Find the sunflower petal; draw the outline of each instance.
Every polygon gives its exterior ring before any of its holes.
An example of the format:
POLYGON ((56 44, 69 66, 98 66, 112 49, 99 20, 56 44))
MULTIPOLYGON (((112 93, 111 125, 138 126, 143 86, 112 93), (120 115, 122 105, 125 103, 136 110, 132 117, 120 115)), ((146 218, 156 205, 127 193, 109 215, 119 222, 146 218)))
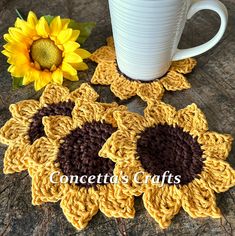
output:
POLYGON ((145 127, 147 127, 147 122, 144 117, 136 113, 134 113, 127 111, 116 111, 118 112, 114 112, 114 117, 117 122, 118 127, 119 129, 131 132, 139 133, 144 130, 145 127))
POLYGON ((45 38, 47 38, 48 37, 50 33, 50 29, 46 20, 44 17, 41 17, 38 22, 36 26, 37 34, 42 37, 45 38))
POLYGON ((64 57, 64 60, 63 61, 67 63, 79 63, 83 61, 81 55, 80 57, 77 53, 73 52, 69 52, 71 53, 66 53, 64 57))
POLYGON ((44 117, 43 120, 44 129, 47 137, 53 139, 51 140, 55 140, 60 139, 60 138, 65 136, 70 133, 70 132, 73 128, 73 125, 72 118, 64 116, 52 116, 50 117, 44 117))
POLYGON ((40 205, 47 202, 56 202, 60 200, 62 196, 61 185, 59 181, 60 174, 59 176, 60 171, 58 168, 50 166, 44 166, 43 168, 39 168, 32 176, 32 204, 35 205, 40 205), (53 176, 53 182, 49 181, 53 176), (57 183, 52 183, 55 182, 57 183))
POLYGON ((91 54, 90 59, 95 62, 97 63, 106 62, 112 62, 116 59, 115 50, 108 46, 104 46, 98 49, 93 53, 91 54))
POLYGON ((66 53, 73 52, 77 49, 78 49, 80 45, 76 42, 71 41, 67 41, 69 42, 63 44, 65 54, 66 53))
POLYGON ((206 217, 210 216, 214 218, 218 218, 221 216, 219 208, 216 205, 216 197, 213 192, 203 180, 197 180, 199 179, 195 180, 191 183, 186 186, 184 186, 179 190, 181 194, 182 206, 185 211, 192 217, 194 218, 201 217, 206 217))
POLYGON ((115 190, 115 186, 111 184, 107 185, 106 185, 102 192, 101 190, 100 192, 99 205, 100 210, 108 217, 123 218, 133 218, 135 214, 134 203, 134 197, 132 196, 123 194, 123 192, 119 190, 119 191, 115 190))
POLYGON ((63 62, 62 64, 62 68, 63 72, 65 72, 70 75, 72 76, 76 76, 77 74, 76 68, 75 70, 69 63, 63 62))
POLYGON ((70 41, 76 41, 78 38, 80 34, 80 31, 78 30, 74 30, 73 29, 72 34, 70 38, 70 41))
POLYGON ((60 31, 61 31, 62 27, 61 19, 60 16, 58 16, 54 17, 54 18, 50 24, 50 29, 51 35, 53 35, 57 36, 60 31))
POLYGON ((69 222, 76 228, 80 230, 86 227, 88 223, 92 218, 98 211, 99 210, 98 201, 98 196, 87 189, 85 188, 81 188, 81 189, 77 191, 71 190, 67 192, 66 193, 63 197, 60 204, 64 214, 69 222))
POLYGON ((59 69, 58 69, 52 73, 52 81, 60 85, 64 84, 63 83, 63 72, 59 69))
POLYGON ((37 17, 31 10, 28 14, 27 21, 31 26, 33 29, 35 27, 38 21, 37 17))
POLYGON ((43 105, 48 104, 59 103, 61 101, 65 100, 69 94, 69 89, 60 85, 54 84, 49 84, 45 89, 43 93, 40 98, 40 104, 43 105))
POLYGON ((15 104, 11 104, 9 108, 9 109, 11 113, 14 118, 24 119, 28 120, 33 117, 33 116, 40 107, 39 104, 39 102, 35 100, 24 100, 26 101, 21 101, 15 104))
POLYGON ((4 126, 0 129, 0 142, 8 145, 15 142, 16 141, 22 140, 26 137, 28 128, 28 122, 22 120, 14 119, 16 118, 12 118, 6 122, 4 126))
POLYGON ((204 132, 208 130, 208 125, 205 116, 202 112, 197 106, 197 105, 193 103, 185 108, 178 111, 176 115, 177 124, 185 130, 185 131, 193 133, 196 132, 204 132))
MULTIPOLYGON (((114 78, 110 88, 113 93, 122 100, 127 99, 131 97, 136 95, 140 85, 140 83, 136 81, 132 81, 128 80, 123 76, 121 74, 121 77, 115 68, 115 74, 111 76, 114 78)), ((110 71, 109 71, 106 73, 110 73, 110 71)))
POLYGON ((78 99, 86 100, 91 101, 96 101, 99 96, 95 91, 90 85, 86 83, 82 83, 80 87, 72 92, 68 95, 68 99, 75 102, 78 99))
POLYGON ((162 98, 164 93, 164 89, 162 85, 157 81, 152 83, 146 84, 141 84, 141 85, 137 91, 137 95, 141 97, 141 99, 142 99, 148 103, 150 101, 162 100, 160 99, 162 98))
POLYGON ((25 155, 26 151, 27 153, 27 148, 28 144, 26 143, 22 143, 16 142, 18 143, 14 143, 14 145, 10 145, 6 151, 4 157, 4 166, 3 170, 4 174, 9 174, 26 170, 28 166, 28 161, 25 155))
POLYGON ((176 186, 174 186, 164 185, 164 186, 157 188, 157 187, 150 189, 143 194, 143 199, 144 205, 147 210, 152 217, 159 223, 160 227, 164 229, 168 227, 171 223, 171 219, 178 213, 181 207, 181 202, 180 198, 175 190, 176 186))
POLYGON ((79 80, 78 75, 72 75, 66 72, 63 72, 63 76, 64 78, 69 80, 72 81, 78 81, 79 80))
POLYGON ((106 158, 109 158, 115 162, 120 161, 121 161, 125 158, 134 158, 136 153, 136 143, 134 138, 130 135, 128 131, 121 131, 119 130, 112 134, 112 135, 105 143, 102 147, 102 148, 99 152, 99 156, 106 158))
POLYGON ((72 37, 73 31, 72 29, 67 29, 60 31, 60 32, 57 37, 57 39, 60 43, 61 44, 67 43, 70 39, 71 35, 72 37))
POLYGON ((116 67, 114 63, 108 63, 102 62, 104 63, 99 63, 96 68, 91 80, 91 83, 94 84, 108 85, 112 84, 117 77, 115 74, 116 72, 116 67))
POLYGON ((161 79, 160 78, 160 83, 163 85, 166 90, 170 91, 174 91, 186 89, 191 88, 191 86, 190 84, 185 77, 181 74, 177 72, 173 71, 169 71, 166 76, 161 79))
POLYGON ((214 132, 208 131, 202 135, 201 134, 198 138, 198 142, 202 145, 202 149, 204 150, 204 154, 209 157, 219 159, 225 160, 228 156, 231 149, 233 139, 231 135, 225 134, 221 134, 214 132))
POLYGON ((192 58, 187 58, 189 59, 186 59, 178 61, 174 61, 171 66, 170 70, 175 71, 180 73, 185 74, 192 72, 193 68, 196 66, 197 62, 196 60, 192 58))
POLYGON ((91 55, 91 53, 84 49, 78 48, 78 50, 77 48, 75 52, 83 59, 86 59, 90 57, 91 55))
POLYGON ((80 63, 71 63, 71 64, 75 69, 79 71, 83 71, 88 69, 88 65, 86 63, 82 62, 80 63))
POLYGON ((36 91, 40 90, 41 89, 51 82, 52 80, 52 76, 51 72, 42 72, 38 75, 40 76, 35 80, 34 85, 36 91))
POLYGON ((152 120, 152 123, 156 124, 160 123, 163 124, 168 123, 166 124, 171 125, 175 124, 175 121, 176 109, 170 105, 166 104, 162 102, 157 102, 153 103, 150 103, 147 107, 144 112, 146 119, 150 121, 152 120))
POLYGON ((235 170, 227 163, 220 160, 213 159, 211 158, 207 158, 205 162, 205 165, 204 170, 202 174, 203 177, 207 182, 210 188, 214 190, 216 192, 223 192, 234 186, 235 186, 235 170))
POLYGON ((57 145, 56 141, 51 140, 46 137, 41 137, 34 142, 29 149, 28 159, 29 161, 29 165, 32 166, 37 166, 44 165, 47 163, 52 163, 56 158, 57 150, 57 145))

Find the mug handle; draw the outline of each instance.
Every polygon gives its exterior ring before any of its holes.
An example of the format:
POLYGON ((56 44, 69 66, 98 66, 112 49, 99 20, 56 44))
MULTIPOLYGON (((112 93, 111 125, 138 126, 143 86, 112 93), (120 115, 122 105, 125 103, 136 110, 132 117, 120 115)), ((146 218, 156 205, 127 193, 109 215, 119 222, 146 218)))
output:
POLYGON ((191 57, 196 56, 203 53, 207 51, 216 45, 220 40, 225 32, 228 21, 228 14, 227 9, 224 4, 217 0, 193 0, 193 2, 189 10, 187 15, 187 19, 189 19, 196 13, 201 10, 205 10, 206 9, 214 11, 220 16, 221 22, 220 28, 216 35, 209 41, 206 43, 202 44, 202 45, 187 49, 177 49, 175 55, 174 55, 172 60, 175 61, 180 60, 191 57))

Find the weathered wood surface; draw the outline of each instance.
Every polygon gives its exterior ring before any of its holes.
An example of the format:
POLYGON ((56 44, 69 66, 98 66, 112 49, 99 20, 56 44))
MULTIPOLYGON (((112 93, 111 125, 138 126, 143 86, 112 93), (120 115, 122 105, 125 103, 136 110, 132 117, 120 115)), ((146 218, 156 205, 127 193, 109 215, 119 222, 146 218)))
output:
MULTIPOLYGON (((116 220, 107 218, 100 213, 95 216, 85 231, 77 232, 66 220, 58 204, 46 204, 40 207, 31 206, 31 192, 30 188, 31 180, 27 173, 14 174, 5 176, 2 172, 3 161, 1 157, 0 162, 0 235, 235 235, 235 187, 227 192, 218 195, 218 204, 224 216, 220 220, 210 219, 192 219, 182 211, 175 218, 169 229, 163 231, 146 212, 140 199, 136 199, 136 217, 132 220, 116 220)), ((179 92, 166 93, 164 101, 180 108, 194 102, 206 113, 211 130, 223 133, 230 133, 235 137, 235 11, 235 0, 223 0, 229 10, 229 25, 223 40, 212 50, 198 57, 198 65, 193 73, 188 77, 193 89, 179 92)), ((4 43, 2 37, 9 27, 13 25, 16 17, 14 9, 18 7, 24 14, 33 9, 38 15, 48 14, 69 17, 82 21, 97 21, 97 26, 92 35, 86 44, 86 48, 92 51, 104 44, 106 37, 111 35, 110 19, 106 0, 49 0, 45 1, 41 0, 0 0, 0 31, 1 37, 0 41, 1 47, 4 43)), ((31 86, 13 91, 11 85, 11 78, 7 71, 6 58, 0 54, 0 127, 11 117, 7 107, 12 103, 25 99, 38 98, 41 93, 35 93, 31 86)), ((219 25, 219 19, 216 14, 206 11, 196 15, 186 26, 181 42, 181 47, 191 47, 206 41, 214 35, 219 25)), ((106 87, 95 86, 103 101, 110 102, 114 100, 118 101, 106 87)), ((141 112, 146 104, 135 98, 125 102, 131 110, 141 112)), ((90 79, 94 70, 95 66, 91 65, 89 72, 79 74, 83 81, 75 83, 65 83, 72 89, 82 82, 90 79)), ((235 167, 235 147, 228 160, 235 167)), ((7 147, 0 145, 0 156, 2 157, 7 147)))

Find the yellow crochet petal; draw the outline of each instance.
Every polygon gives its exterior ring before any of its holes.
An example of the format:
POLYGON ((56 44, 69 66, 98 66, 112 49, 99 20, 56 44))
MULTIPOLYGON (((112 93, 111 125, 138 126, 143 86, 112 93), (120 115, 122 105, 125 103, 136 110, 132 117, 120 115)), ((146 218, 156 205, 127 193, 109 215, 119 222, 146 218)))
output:
POLYGON ((103 157, 108 158, 115 162, 124 160, 125 159, 129 159, 129 158, 133 159, 135 158, 136 150, 136 140, 133 135, 132 137, 128 131, 121 131, 119 130, 112 134, 112 135, 105 143, 102 148, 99 152, 99 156, 103 157))
POLYGON ((188 59, 181 60, 172 62, 172 64, 170 68, 170 70, 175 71, 180 73, 185 74, 192 72, 193 68, 196 66, 197 62, 196 60, 192 58, 188 58, 188 59))
POLYGON ((107 62, 111 62, 115 60, 116 58, 115 52, 114 51, 111 47, 107 46, 104 46, 98 49, 93 53, 91 54, 90 58, 91 60, 97 62, 95 63, 107 62))
POLYGON ((181 74, 177 72, 173 71, 169 71, 165 77, 163 77, 160 81, 162 85, 163 85, 166 90, 170 91, 174 91, 186 89, 191 88, 191 86, 190 84, 185 77, 181 74))
POLYGON ((144 111, 144 115, 148 121, 150 121, 152 120, 154 124, 159 124, 159 123, 163 124, 167 123, 168 125, 172 125, 176 123, 175 118, 176 113, 176 109, 170 105, 166 104, 162 102, 156 102, 154 103, 150 103, 144 111))
POLYGON ((70 132, 73 128, 73 125, 72 118, 65 116, 53 116, 49 117, 43 117, 43 122, 44 128, 46 135, 49 139, 55 140, 60 139, 60 138, 65 136, 70 133, 70 132))
POLYGON ((9 174, 26 170, 28 165, 28 161, 25 155, 25 152, 26 154, 28 148, 28 144, 27 143, 23 143, 17 142, 18 143, 14 143, 14 145, 10 145, 6 151, 4 157, 4 166, 3 170, 4 174, 9 174))
POLYGON ((212 158, 207 158, 204 163, 204 170, 202 174, 202 178, 208 183, 209 187, 215 191, 216 192, 223 192, 234 186, 235 186, 235 170, 227 163, 221 160, 217 160, 212 158))
POLYGON ((47 202, 56 202, 60 200, 62 196, 61 185, 59 181, 60 174, 59 176, 59 174, 60 170, 57 168, 53 166, 44 166, 43 168, 39 168, 36 173, 35 172, 32 176, 32 204, 35 205, 40 205, 47 202), (52 177, 53 182, 49 181, 52 177), (58 174, 56 174, 52 175, 52 174, 58 172, 58 174))
POLYGON ((137 94, 140 98, 148 103, 150 101, 154 101, 163 99, 162 98, 164 93, 164 89, 160 82, 158 81, 155 82, 143 84, 145 83, 143 83, 140 85, 137 91, 137 94))
POLYGON ((107 47, 108 46, 114 49, 115 50, 114 44, 114 40, 112 36, 111 36, 106 39, 107 43, 107 47))
POLYGON ((150 189, 143 194, 143 201, 144 205, 148 212, 159 224, 162 229, 164 229, 168 227, 171 223, 171 219, 178 213, 181 207, 181 201, 179 196, 176 191, 177 186, 171 185, 173 186, 165 185, 161 187, 159 187, 155 186, 154 188, 150 189))
POLYGON ((151 183, 142 184, 148 174, 142 167, 140 161, 132 159, 128 160, 124 156, 124 160, 116 163, 114 171, 114 175, 118 176, 119 180, 118 184, 116 184, 117 189, 123 192, 124 194, 132 196, 132 195, 136 196, 140 196, 144 191, 147 188, 151 188, 151 183), (123 176, 127 176, 128 177, 126 182, 122 180, 123 176))
POLYGON ((69 89, 65 87, 55 84, 49 84, 45 89, 41 97, 40 98, 40 103, 42 106, 46 104, 58 103, 59 102, 65 100, 69 93, 69 89))
POLYGON ((201 217, 207 217, 209 216, 214 218, 218 218, 221 216, 219 208, 216 205, 216 197, 214 193, 213 192, 203 180, 200 180, 196 179, 191 183, 185 186, 184 186, 179 190, 181 194, 182 206, 185 211, 192 217, 194 218, 201 217))
POLYGON ((113 184, 110 184, 103 186, 102 190, 99 191, 100 195, 99 202, 99 207, 100 211, 106 215, 107 217, 124 218, 133 218, 135 214, 134 203, 134 197, 129 195, 125 195, 120 189, 115 191, 115 187, 113 184))
POLYGON ((129 131, 130 132, 139 133, 144 130, 144 128, 149 126, 150 125, 146 119, 142 116, 136 113, 134 113, 127 111, 118 111, 114 112, 114 117, 117 122, 118 128, 121 130, 129 131))
POLYGON ((88 84, 86 83, 82 83, 80 87, 69 94, 67 98, 68 99, 75 102, 77 98, 81 99, 85 99, 91 101, 95 101, 97 100, 99 96, 92 87, 88 84))
MULTIPOLYGON (((125 106, 123 105, 117 106, 119 105, 115 103, 111 103, 107 108, 105 113, 102 118, 102 120, 106 121, 107 123, 112 124, 113 127, 117 127, 117 122, 115 118, 114 117, 114 112, 121 111, 119 112, 126 111, 129 109, 125 106)), ((103 103, 102 105, 104 105, 103 103)), ((107 104, 106 105, 107 107, 107 104)))
POLYGON ((93 84, 109 85, 113 83, 117 76, 116 75, 116 67, 115 63, 111 62, 102 62, 98 64, 92 77, 91 82, 93 84))
POLYGON ((37 111, 40 107, 39 102, 35 100, 23 100, 25 101, 21 101, 15 104, 11 104, 9 108, 10 111, 13 117, 16 118, 28 120, 33 117, 33 116, 37 111))
POLYGON ((56 159, 57 151, 58 144, 53 140, 51 140, 46 137, 42 137, 38 139, 37 139, 31 146, 29 150, 29 156, 28 154, 29 164, 31 166, 37 166, 44 165, 48 163, 51 163, 56 159))
POLYGON ((92 218, 98 211, 99 210, 98 203, 98 195, 91 191, 85 188, 81 188, 81 189, 76 191, 72 190, 69 191, 65 193, 61 201, 60 205, 62 209, 64 214, 69 222, 77 229, 80 230, 86 227, 88 223, 92 218))
POLYGON ((21 140, 26 138, 28 127, 28 122, 27 122, 23 120, 19 120, 15 118, 12 118, 6 122, 4 126, 0 129, 0 142, 8 145, 16 141, 21 140))
POLYGON ((176 115, 177 124, 184 129, 184 131, 190 132, 193 136, 194 133, 200 132, 204 132, 208 130, 208 125, 205 116, 202 112, 197 106, 197 105, 193 103, 185 108, 178 111, 176 115))
POLYGON ((111 91, 118 97, 123 100, 131 97, 136 95, 139 88, 141 84, 142 83, 136 82, 138 81, 133 81, 126 79, 123 75, 119 75, 117 71, 114 79, 110 87, 111 91))
POLYGON ((110 104, 108 106, 104 104, 95 102, 92 103, 88 101, 83 100, 77 100, 76 104, 72 112, 73 122, 79 126, 84 123, 86 122, 99 121, 103 120, 103 116, 106 114, 106 110, 111 106, 111 107, 115 104, 116 107, 117 105, 116 103, 110 104))
POLYGON ((230 151, 231 151, 232 143, 233 139, 231 135, 225 134, 220 134, 215 132, 209 131, 206 132, 198 137, 198 141, 202 146, 203 151, 204 149, 204 154, 209 157, 214 158, 225 160, 228 156, 230 151))

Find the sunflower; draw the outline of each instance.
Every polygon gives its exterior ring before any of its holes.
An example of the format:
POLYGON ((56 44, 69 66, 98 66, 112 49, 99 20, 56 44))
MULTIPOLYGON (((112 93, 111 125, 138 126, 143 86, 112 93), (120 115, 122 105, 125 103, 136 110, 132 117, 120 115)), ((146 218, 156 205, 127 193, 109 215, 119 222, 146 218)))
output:
POLYGON ((8 42, 4 46, 3 54, 8 57, 8 62, 11 66, 7 69, 13 77, 23 78, 22 83, 24 85, 34 82, 35 91, 39 90, 49 83, 54 83, 63 84, 63 77, 69 80, 74 81, 78 80, 77 70, 85 70, 89 67, 82 60, 90 56, 90 54, 87 50, 81 49, 79 44, 76 41, 79 35, 80 31, 69 28, 70 19, 61 19, 59 15, 53 19, 49 25, 44 16, 38 20, 35 14, 30 10, 26 21, 18 18, 15 23, 15 27, 9 27, 9 33, 4 35, 4 39, 8 42))
POLYGON ((146 108, 144 117, 137 114, 126 111, 120 112, 115 112, 114 116, 117 121, 118 129, 107 141, 101 150, 99 154, 105 157, 109 156, 116 163, 115 174, 119 175, 120 171, 123 171, 123 175, 129 176, 129 183, 117 185, 122 189, 124 193, 138 196, 143 194, 143 198, 144 206, 152 217, 159 223, 161 228, 167 228, 170 224, 172 219, 179 211, 181 207, 193 218, 210 216, 214 218, 220 217, 220 211, 217 206, 215 193, 223 192, 235 185, 235 172, 225 160, 231 150, 232 138, 230 135, 208 131, 208 125, 204 115, 198 107, 194 104, 190 105, 183 109, 177 111, 174 107, 165 104, 161 102, 152 103, 146 108), (167 173, 168 179, 165 178, 167 173))
POLYGON ((79 230, 84 228, 99 209, 108 217, 134 218, 134 197, 126 195, 120 190, 116 189, 115 185, 111 180, 116 164, 109 159, 97 155, 105 142, 116 129, 116 122, 113 117, 113 111, 123 111, 127 109, 125 106, 119 106, 115 103, 108 104, 102 103, 77 100, 75 107, 72 112, 72 117, 59 116, 49 117, 44 117, 43 122, 45 129, 46 137, 39 138, 29 149, 30 157, 29 164, 32 175, 32 202, 35 206, 47 202, 56 202, 61 200, 60 205, 67 219, 79 230), (72 177, 83 178, 84 176, 89 179, 95 178, 93 182, 86 181, 70 182, 72 177), (104 179, 105 175, 109 176, 106 182, 104 179), (96 179, 100 175, 101 180, 96 179))
POLYGON ((39 138, 45 136, 42 120, 43 116, 51 116, 58 115, 71 116, 71 113, 75 105, 76 98, 87 99, 90 101, 95 101, 99 95, 87 84, 83 84, 76 90, 70 93, 69 92, 68 88, 54 84, 50 84, 45 89, 39 101, 33 100, 26 100, 10 105, 10 110, 12 117, 0 130, 0 142, 9 145, 4 158, 4 173, 7 174, 24 171, 28 168, 28 148, 39 138))
POLYGON ((173 62, 168 72, 165 76, 161 78, 148 83, 144 82, 136 81, 128 78, 121 73, 117 65, 114 45, 113 38, 109 37, 107 40, 107 46, 104 46, 96 50, 90 57, 90 59, 99 64, 96 68, 95 72, 91 80, 92 84, 110 85, 111 90, 115 95, 121 99, 127 99, 133 96, 137 95, 141 97, 146 102, 150 100, 157 100, 161 99, 163 95, 165 90, 172 91, 187 89, 191 87, 191 86, 184 76, 183 74, 190 73, 196 65, 196 60, 191 58, 179 61, 173 62))

